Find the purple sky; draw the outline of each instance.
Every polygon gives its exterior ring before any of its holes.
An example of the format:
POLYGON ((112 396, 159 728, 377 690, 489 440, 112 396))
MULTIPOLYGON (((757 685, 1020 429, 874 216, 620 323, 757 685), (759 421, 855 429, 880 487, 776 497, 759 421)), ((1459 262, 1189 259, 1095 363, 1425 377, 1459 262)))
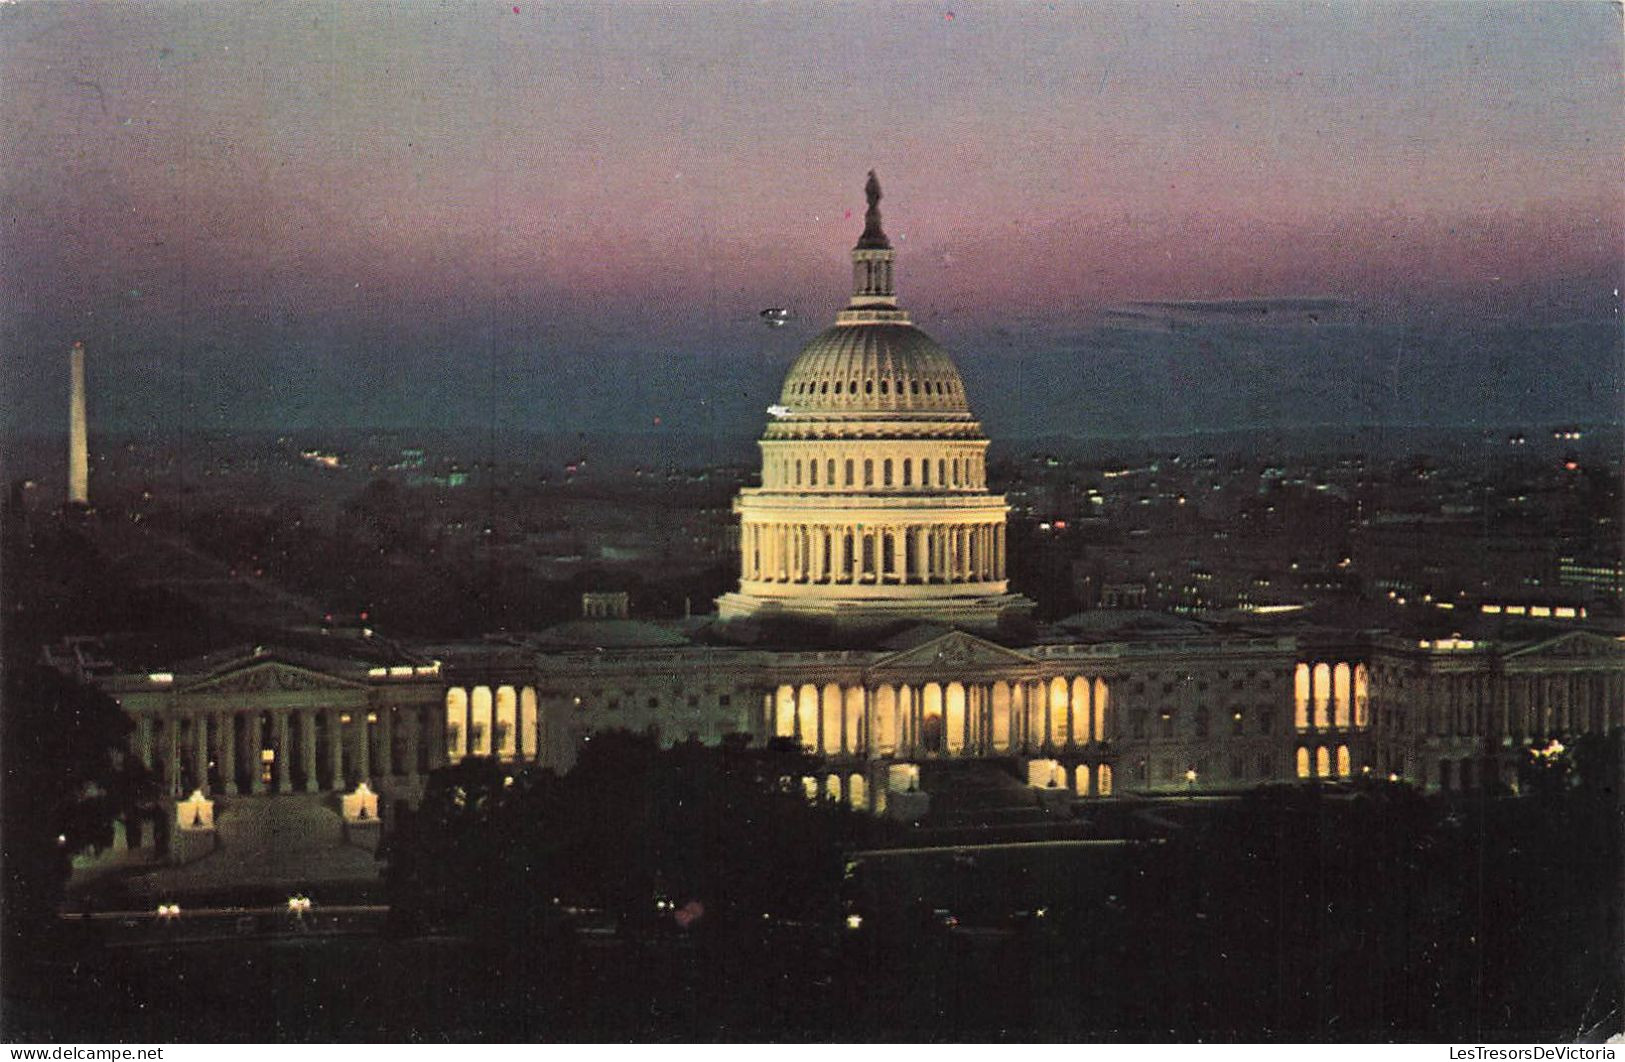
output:
MULTIPOLYGON (((1471 314, 1614 320, 1624 241, 1619 8, 1606 3, 1077 4, 675 5, 439 4, 21 4, 0 8, 4 212, 0 261, 11 427, 55 427, 60 354, 82 334, 115 378, 186 380, 208 365, 197 402, 236 364, 246 377, 307 367, 328 386, 387 372, 393 356, 420 372, 462 358, 499 372, 507 350, 567 359, 623 354, 640 344, 688 353, 765 343, 755 310, 785 304, 820 325, 842 301, 867 169, 880 171, 904 304, 954 348, 999 328, 1018 328, 1037 345, 1090 326, 1102 308, 1130 301, 1325 295, 1392 316, 1471 314)), ((144 422, 133 398, 113 418, 144 422)))

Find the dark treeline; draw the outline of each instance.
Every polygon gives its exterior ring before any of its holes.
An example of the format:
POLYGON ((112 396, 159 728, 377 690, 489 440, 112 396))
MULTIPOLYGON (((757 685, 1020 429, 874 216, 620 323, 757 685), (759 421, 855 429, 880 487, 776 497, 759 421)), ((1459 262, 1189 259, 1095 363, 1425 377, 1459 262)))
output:
POLYGON ((1592 1034, 1619 1003, 1619 740, 1585 740, 1556 763, 1530 769, 1524 798, 1424 799, 1408 786, 1375 785, 1355 792, 1272 786, 1225 807, 1158 805, 1174 826, 1162 840, 1109 850, 1037 850, 1006 858, 907 859, 884 874, 848 856, 854 845, 906 842, 908 832, 805 801, 794 783, 796 752, 683 747, 662 753, 644 739, 607 735, 568 778, 505 775, 493 764, 470 763, 446 774, 392 845, 389 884, 403 931, 454 929, 497 975, 479 998, 480 1028, 536 1037, 980 1038, 1572 1039, 1592 1034), (706 913, 680 928, 673 914, 697 899, 706 913), (582 905, 602 913, 584 922, 562 912, 582 905))
POLYGON ((393 923, 386 935, 291 942, 245 939, 189 947, 103 948, 81 938, 28 966, 28 1010, 11 1000, 10 1029, 62 1038, 341 1040, 1003 1039, 1576 1040, 1605 1034, 1620 1003, 1619 739, 1585 741, 1527 774, 1524 797, 1424 798, 1405 786, 1267 788, 1225 805, 1164 801, 1143 805, 1163 835, 1119 846, 853 854, 908 843, 916 831, 806 800, 795 777, 807 764, 794 749, 683 746, 663 751, 641 736, 599 735, 566 777, 471 761, 438 774, 418 813, 397 815, 385 869, 393 923))

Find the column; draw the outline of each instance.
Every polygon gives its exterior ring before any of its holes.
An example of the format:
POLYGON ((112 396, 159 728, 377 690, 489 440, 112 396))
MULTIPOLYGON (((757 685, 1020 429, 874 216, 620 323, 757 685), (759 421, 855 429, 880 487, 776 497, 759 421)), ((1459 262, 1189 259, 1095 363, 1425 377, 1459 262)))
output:
POLYGON ((233 753, 233 743, 231 739, 231 715, 221 712, 212 713, 209 738, 214 766, 214 774, 220 781, 218 792, 224 794, 231 792, 234 776, 233 753))
POLYGON ((246 776, 246 785, 241 792, 256 794, 263 792, 262 767, 260 760, 260 736, 257 732, 261 721, 256 713, 239 713, 236 718, 239 759, 239 768, 246 776))
POLYGON ((221 741, 224 756, 222 766, 223 791, 241 793, 248 792, 239 781, 247 766, 243 762, 243 748, 240 728, 240 713, 233 712, 223 716, 224 729, 221 741))
POLYGON ((427 711, 430 722, 425 735, 428 741, 427 761, 430 771, 445 767, 449 761, 449 748, 447 738, 447 718, 443 699, 427 711))
POLYGON ((209 762, 208 737, 208 727, 209 719, 207 713, 196 713, 191 718, 193 745, 193 761, 192 784, 194 788, 207 794, 210 790, 208 770, 209 762))
MULTIPOLYGON (((394 734, 394 709, 386 705, 379 709, 379 740, 380 774, 386 777, 395 775, 394 734)), ((513 745, 515 759, 519 758, 523 746, 521 734, 522 718, 522 707, 519 687, 515 689, 514 719, 513 723, 514 731, 513 745)))
POLYGON ((136 757, 142 766, 150 770, 153 765, 152 740, 152 717, 143 714, 137 718, 132 740, 136 757))
POLYGON ((301 762, 304 774, 302 789, 308 793, 317 791, 317 770, 316 737, 313 710, 303 709, 298 714, 298 725, 301 753, 301 762))
POLYGON ((183 795, 180 790, 181 781, 180 777, 178 720, 173 713, 164 717, 164 747, 165 751, 164 778, 166 792, 174 798, 183 795))
MULTIPOLYGON (((415 779, 419 773, 420 741, 420 733, 422 722, 422 708, 412 707, 404 711, 401 718, 404 729, 403 739, 404 773, 411 779, 415 779)), ((536 724, 539 728, 542 709, 541 701, 538 695, 536 713, 536 724)), ((533 746, 539 756, 541 749, 539 735, 533 746)))
POLYGON ((326 713, 326 726, 328 742, 328 753, 332 780, 331 785, 334 791, 342 792, 347 788, 343 768, 343 739, 344 733, 340 712, 336 709, 328 709, 326 713))
POLYGON ((276 732, 274 770, 274 787, 276 792, 290 792, 290 762, 291 753, 289 712, 285 709, 277 712, 274 717, 276 732))
POLYGON ((967 754, 982 755, 988 753, 990 722, 984 715, 989 701, 984 695, 984 686, 979 683, 969 683, 966 690, 968 715, 974 722, 971 729, 970 739, 967 743, 967 754))
MULTIPOLYGON (((370 707, 364 706, 361 711, 354 713, 352 717, 356 725, 356 761, 358 781, 367 783, 372 777, 371 751, 372 725, 370 721, 374 713, 370 707)), ((494 757, 496 753, 495 732, 494 690, 490 729, 486 740, 494 757)))
POLYGON ((246 739, 250 770, 250 787, 253 793, 260 794, 266 792, 266 783, 263 776, 264 766, 261 756, 265 743, 265 736, 263 731, 264 721, 261 712, 251 712, 244 718, 248 724, 246 739))
MULTIPOLYGON (((912 700, 913 736, 913 755, 918 756, 924 755, 927 751, 924 742, 923 724, 925 703, 924 694, 925 683, 911 687, 912 700)), ((945 715, 944 711, 944 734, 946 730, 945 715)))

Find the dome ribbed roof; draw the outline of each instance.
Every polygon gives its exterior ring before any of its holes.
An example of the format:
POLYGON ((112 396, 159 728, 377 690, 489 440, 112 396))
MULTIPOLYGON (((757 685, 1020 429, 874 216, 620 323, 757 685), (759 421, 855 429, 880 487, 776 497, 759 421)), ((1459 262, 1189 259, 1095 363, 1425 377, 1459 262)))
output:
POLYGON ((927 335, 910 324, 836 324, 808 342, 785 378, 780 403, 792 413, 840 412, 894 412, 907 411, 969 414, 969 408, 959 371, 947 353, 927 335))

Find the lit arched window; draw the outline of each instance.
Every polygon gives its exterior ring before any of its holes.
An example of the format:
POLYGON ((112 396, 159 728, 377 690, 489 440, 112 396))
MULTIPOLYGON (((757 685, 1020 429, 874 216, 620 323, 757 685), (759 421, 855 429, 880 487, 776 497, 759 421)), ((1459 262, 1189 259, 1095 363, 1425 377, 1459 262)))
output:
POLYGON ((1340 662, 1333 669, 1332 700, 1330 714, 1330 723, 1333 728, 1341 728, 1347 726, 1350 720, 1349 706, 1350 702, 1350 671, 1348 663, 1340 662))
POLYGON ((1307 663, 1300 663, 1296 666, 1294 679, 1295 721, 1296 728, 1301 731, 1309 729, 1310 677, 1310 669, 1307 663))

